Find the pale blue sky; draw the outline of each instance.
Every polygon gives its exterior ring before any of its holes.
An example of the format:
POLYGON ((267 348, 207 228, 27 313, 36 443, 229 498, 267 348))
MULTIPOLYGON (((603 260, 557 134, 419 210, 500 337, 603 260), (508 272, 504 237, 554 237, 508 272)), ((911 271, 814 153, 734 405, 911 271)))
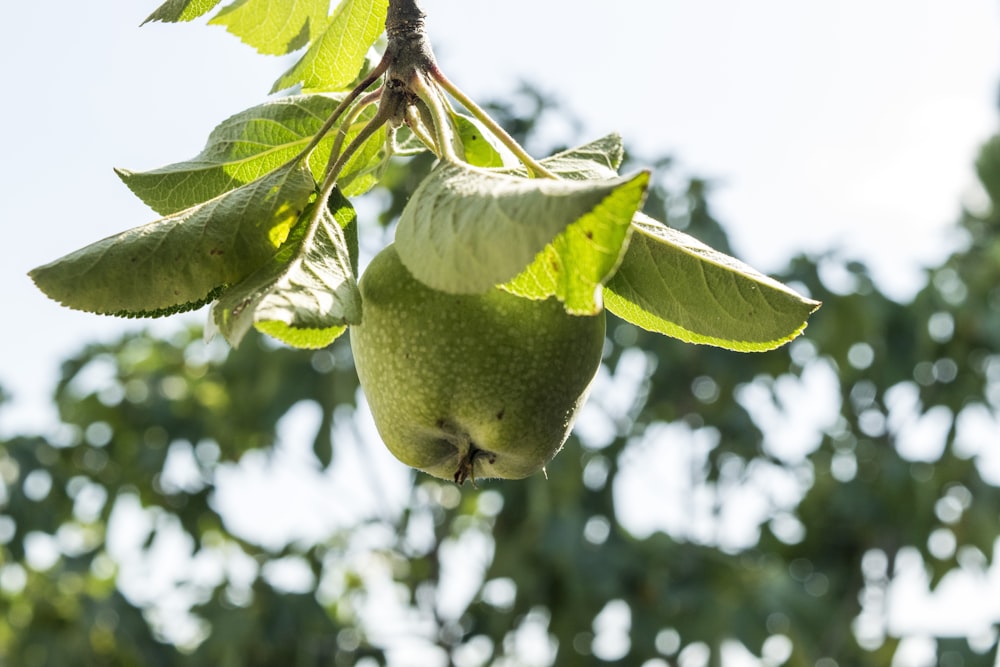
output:
MULTIPOLYGON (((713 200, 743 257, 764 270, 776 270, 795 248, 819 250, 839 243, 877 262, 879 274, 901 295, 914 285, 914 266, 939 259, 945 247, 941 231, 953 220, 972 180, 970 166, 979 142, 994 131, 1000 64, 1000 18, 995 0, 842 0, 835 2, 708 0, 615 0, 613 12, 605 1, 424 0, 440 63, 452 79, 480 100, 499 96, 527 78, 561 99, 594 136, 618 129, 643 154, 675 153, 683 170, 719 179, 722 185, 713 200)), ((230 114, 261 101, 284 62, 255 54, 219 28, 196 24, 138 26, 158 1, 110 0, 94 3, 16 3, 0 26, 0 64, 7 93, 0 115, 7 130, 5 153, 0 165, 0 219, 7 234, 0 269, 8 315, 0 347, 0 383, 22 400, 3 413, 0 430, 40 421, 59 359, 96 337, 107 338, 140 324, 68 311, 45 299, 24 275, 27 270, 92 241, 156 218, 115 178, 111 167, 150 168, 195 155, 213 126, 230 114)))

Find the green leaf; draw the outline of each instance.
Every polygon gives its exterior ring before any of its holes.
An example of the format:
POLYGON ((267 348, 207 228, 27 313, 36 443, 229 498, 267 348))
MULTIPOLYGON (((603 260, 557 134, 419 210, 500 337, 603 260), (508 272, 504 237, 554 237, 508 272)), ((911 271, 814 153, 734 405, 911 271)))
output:
POLYGON ((631 227, 632 217, 643 202, 649 181, 649 172, 641 172, 638 176, 613 191, 590 212, 572 224, 541 252, 527 269, 503 287, 513 293, 533 299, 544 299, 554 295, 562 301, 567 312, 582 315, 598 313, 603 306, 601 287, 614 273, 619 264, 631 227))
MULTIPOLYGON (((602 308, 601 286, 609 279, 617 267, 631 230, 632 215, 640 206, 649 178, 642 182, 636 181, 633 189, 620 191, 614 202, 608 202, 569 227, 539 254, 528 268, 512 281, 504 285, 504 289, 529 298, 542 299, 555 295, 562 301, 567 311, 576 314, 593 314, 602 308)), ((541 161, 549 170, 564 178, 575 180, 615 178, 624 153, 620 135, 612 134, 587 144, 554 155, 541 161)))
MULTIPOLYGON (((250 108, 223 121, 210 134, 205 148, 193 159, 142 172, 119 169, 115 171, 135 195, 163 216, 183 210, 253 181, 286 164, 302 151, 342 100, 344 95, 310 94, 284 97, 250 108)), ((334 138, 329 134, 310 155, 309 166, 318 182, 322 178, 334 138)), ((350 129, 354 134, 361 128, 364 117, 350 129)))
POLYGON ((168 0, 143 21, 143 25, 147 23, 156 21, 167 22, 184 22, 192 20, 206 13, 215 7, 222 0, 168 0))
POLYGON ((510 150, 496 142, 493 135, 482 124, 478 119, 457 113, 452 113, 451 118, 455 125, 459 139, 464 150, 464 158, 470 165, 487 168, 512 166, 520 163, 510 150))
MULTIPOLYGON (((550 171, 562 178, 570 180, 596 180, 616 178, 624 153, 624 148, 620 135, 613 133, 583 145, 560 152, 541 160, 542 164, 550 171)), ((529 174, 523 166, 512 169, 504 170, 504 172, 525 177, 529 174)))
POLYGON ((624 148, 620 134, 613 133, 588 143, 553 155, 541 161, 544 166, 561 177, 572 180, 591 180, 611 178, 616 176, 624 156, 624 148))
POLYGON ((712 345, 738 351, 764 351, 776 348, 798 336, 805 329, 807 317, 819 307, 820 303, 803 297, 784 285, 760 273, 736 259, 715 250, 687 235, 672 229, 643 214, 638 214, 633 222, 634 232, 619 269, 605 286, 604 299, 608 310, 635 325, 689 342, 712 345))
POLYGON ((441 163, 419 186, 403 211, 395 237, 397 250, 404 265, 420 280, 433 288, 452 293, 480 293, 512 279, 524 270, 548 244, 569 226, 594 212, 606 199, 609 213, 624 215, 630 220, 633 213, 615 192, 621 189, 630 192, 643 188, 648 176, 644 174, 593 181, 532 179, 450 163, 441 163))
POLYGON ((367 52, 384 30, 388 4, 388 0, 342 0, 334 12, 321 35, 313 40, 312 44, 300 60, 274 84, 271 92, 277 92, 301 83, 303 91, 338 91, 346 89, 357 77, 364 63, 367 52))
POLYGON ((208 24, 223 25, 231 33, 262 54, 279 55, 290 53, 305 46, 314 34, 325 25, 329 8, 329 0, 286 0, 282 2, 271 0, 237 0, 224 8, 210 20, 208 24))
POLYGON ((347 200, 336 191, 329 205, 318 211, 311 207, 304 216, 309 222, 297 224, 292 236, 270 262, 224 293, 212 309, 214 323, 232 345, 236 347, 251 326, 294 347, 318 348, 327 346, 344 331, 346 326, 361 321, 361 303, 355 280, 356 236, 352 247, 344 233, 356 228, 356 213, 347 200))
MULTIPOLYGON (((387 129, 384 124, 374 132, 350 158, 338 178, 338 185, 345 196, 352 197, 358 196, 368 191, 378 183, 389 156, 388 149, 387 129)), ((345 138, 344 146, 346 146, 355 138, 377 111, 374 106, 370 106, 351 126, 345 138)), ((332 147, 332 141, 325 144, 321 153, 317 152, 317 157, 322 156, 324 168, 332 147)), ((322 174, 317 174, 317 182, 322 180, 322 174)))
POLYGON ((289 166, 199 205, 97 242, 30 272, 38 287, 50 297, 71 308, 102 314, 129 316, 158 316, 198 307, 229 285, 238 282, 270 259, 285 240, 314 191, 314 180, 305 168, 289 166))

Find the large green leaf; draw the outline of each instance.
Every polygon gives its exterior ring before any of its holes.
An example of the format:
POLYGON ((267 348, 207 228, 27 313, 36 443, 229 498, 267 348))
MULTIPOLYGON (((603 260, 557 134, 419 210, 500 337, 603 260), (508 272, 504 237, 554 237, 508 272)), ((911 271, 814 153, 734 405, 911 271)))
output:
POLYGON ((527 269, 503 287, 509 291, 529 298, 542 299, 555 295, 562 301, 567 312, 575 314, 596 314, 603 306, 600 288, 613 274, 618 265, 631 228, 631 218, 642 204, 649 181, 649 173, 643 172, 612 192, 590 212, 572 224, 556 237, 535 259, 527 269))
MULTIPOLYGON (((562 301, 567 311, 576 314, 593 314, 602 308, 601 286, 611 277, 617 267, 630 232, 632 215, 641 204, 648 183, 647 179, 632 182, 632 187, 616 191, 613 201, 606 202, 558 235, 535 259, 527 269, 503 287, 512 292, 529 298, 542 299, 555 295, 562 301)), ((623 156, 623 146, 619 135, 612 134, 584 145, 554 155, 541 161, 545 167, 562 178, 577 180, 614 178, 623 156)))
MULTIPOLYGON (((190 207, 257 179, 287 163, 301 152, 340 102, 343 95, 313 94, 281 98, 250 108, 223 121, 210 134, 205 148, 193 159, 142 172, 121 169, 115 170, 128 187, 149 206, 162 215, 167 215, 190 207)), ((309 164, 317 180, 321 179, 334 138, 330 137, 319 145, 310 157, 309 164)))
POLYGON ((223 25, 230 32, 262 54, 279 55, 290 53, 303 47, 325 25, 329 8, 329 0, 286 0, 280 3, 273 0, 237 0, 224 8, 210 20, 210 24, 223 25))
POLYGON ((314 39, 310 47, 298 62, 273 85, 272 92, 283 90, 301 83, 304 91, 338 91, 346 89, 357 77, 364 63, 367 52, 384 30, 388 4, 388 0, 342 0, 330 18, 322 34, 314 39))
POLYGON ((672 229, 645 215, 639 213, 633 222, 634 232, 619 269, 606 285, 604 292, 605 306, 612 312, 633 324, 689 342, 713 345, 739 351, 764 351, 776 348, 799 335, 805 327, 807 318, 821 304, 798 294, 788 287, 762 274, 736 259, 712 249, 686 234, 672 229))
POLYGON ((159 7, 145 20, 143 24, 156 21, 167 22, 180 22, 192 20, 206 13, 215 7, 222 0, 168 0, 159 7))
POLYGON ((636 208, 629 209, 629 198, 615 191, 633 193, 643 188, 648 176, 644 174, 593 181, 533 179, 445 162, 434 169, 416 190, 402 213, 395 240, 401 260, 417 279, 436 289, 453 293, 479 293, 512 279, 524 270, 546 246, 570 225, 595 212, 603 204, 609 208, 600 215, 621 215, 630 220, 636 208))
POLYGON ((360 322, 361 303, 354 277, 350 245, 345 237, 345 231, 356 231, 356 215, 350 203, 336 192, 330 206, 309 210, 308 223, 300 223, 281 250, 266 265, 226 291, 214 306, 212 316, 215 324, 230 343, 236 346, 252 326, 295 347, 318 348, 329 344, 345 330, 346 325, 360 322))
POLYGON ((269 260, 284 241, 314 192, 314 180, 305 168, 289 166, 211 200, 164 218, 99 241, 32 271, 30 275, 44 293, 68 307, 96 313, 129 316, 158 316, 198 307, 229 285, 238 282, 269 260))
MULTIPOLYGON (((135 194, 158 213, 167 215, 190 207, 257 179, 294 159, 306 146, 344 97, 334 94, 308 94, 281 98, 250 108, 220 123, 210 135, 206 147, 193 159, 142 172, 117 169, 116 173, 135 194)), ((375 174, 385 159, 386 135, 384 128, 379 128, 350 159, 341 174, 340 183, 346 194, 356 196, 370 189, 376 181, 375 174)), ((318 144, 308 157, 308 165, 316 181, 322 181, 334 140, 332 132, 318 144)), ((374 114, 374 107, 368 107, 348 129, 345 144, 357 134, 374 114)))

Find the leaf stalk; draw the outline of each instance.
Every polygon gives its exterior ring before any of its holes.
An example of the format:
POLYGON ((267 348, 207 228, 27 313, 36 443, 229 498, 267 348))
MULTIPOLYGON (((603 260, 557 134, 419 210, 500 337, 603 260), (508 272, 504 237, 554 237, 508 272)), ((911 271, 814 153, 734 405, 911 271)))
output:
POLYGON ((339 157, 350 128, 361 113, 369 106, 379 100, 384 89, 380 86, 379 88, 361 97, 353 107, 346 114, 343 121, 340 126, 328 159, 324 174, 328 174, 339 157))
POLYGON ((434 128, 439 157, 446 159, 454 163, 462 162, 456 152, 456 144, 451 121, 446 110, 444 101, 438 88, 432 84, 429 84, 422 74, 418 73, 411 84, 411 88, 425 105, 430 113, 434 128))
POLYGON ((326 121, 302 150, 291 162, 305 160, 327 134, 337 123, 340 118, 345 112, 365 90, 378 80, 388 69, 392 61, 387 50, 380 61, 358 85, 354 87, 334 110, 326 121))
POLYGON ((546 178, 559 179, 556 175, 535 159, 481 107, 455 84, 435 65, 432 69, 428 71, 428 75, 490 130, 524 165, 533 177, 541 176, 546 178))

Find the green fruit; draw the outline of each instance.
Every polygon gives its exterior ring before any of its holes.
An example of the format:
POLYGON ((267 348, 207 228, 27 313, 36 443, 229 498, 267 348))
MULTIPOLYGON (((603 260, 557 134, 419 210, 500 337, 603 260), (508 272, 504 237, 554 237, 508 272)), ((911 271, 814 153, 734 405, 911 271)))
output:
POLYGON ((403 265, 391 244, 375 257, 358 283, 362 297, 362 323, 350 328, 350 338, 359 377, 380 435, 391 452, 402 462, 435 476, 461 483, 470 478, 523 478, 543 468, 562 447, 602 358, 606 316, 569 316, 557 300, 532 301, 495 288, 482 295, 455 295, 433 290, 415 279, 403 265))

